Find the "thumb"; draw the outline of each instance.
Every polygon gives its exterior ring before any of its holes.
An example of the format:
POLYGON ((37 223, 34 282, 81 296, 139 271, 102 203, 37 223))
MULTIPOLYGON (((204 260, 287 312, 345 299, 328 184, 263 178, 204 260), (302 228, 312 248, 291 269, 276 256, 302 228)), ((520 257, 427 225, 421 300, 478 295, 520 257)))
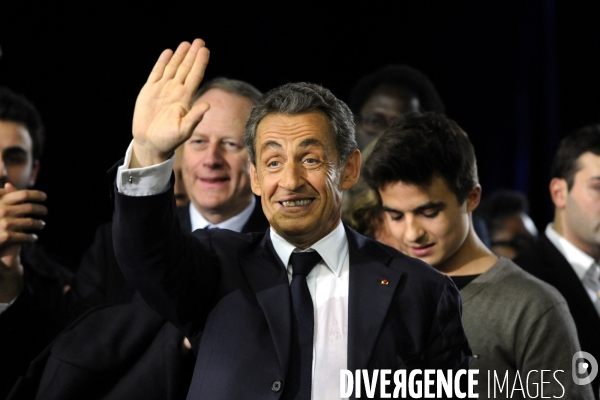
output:
POLYGON ((6 194, 13 192, 17 190, 15 186, 9 183, 5 183, 3 187, 0 187, 0 197, 5 195, 6 194))
POLYGON ((17 189, 14 185, 13 185, 10 183, 5 183, 4 188, 6 192, 6 193, 10 193, 18 190, 17 189))
POLYGON ((210 104, 206 102, 198 102, 192 106, 192 107, 182 120, 181 126, 182 130, 186 137, 189 137, 193 131, 200 122, 205 114, 210 108, 210 104))

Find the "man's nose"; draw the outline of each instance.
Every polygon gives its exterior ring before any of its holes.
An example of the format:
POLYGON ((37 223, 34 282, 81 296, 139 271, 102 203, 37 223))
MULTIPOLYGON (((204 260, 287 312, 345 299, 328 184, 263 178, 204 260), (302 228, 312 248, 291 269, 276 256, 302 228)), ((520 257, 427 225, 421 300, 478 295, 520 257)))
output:
POLYGON ((418 219, 413 216, 405 215, 405 231, 404 238, 407 243, 418 243, 422 238, 424 234, 424 231, 418 219))
POLYGON ((293 162, 285 163, 282 172, 282 176, 279 182, 279 186, 290 191, 294 191, 301 185, 302 179, 302 168, 293 162))
POLYGON ((213 168, 221 166, 224 163, 223 158, 222 149, 219 143, 212 143, 208 145, 205 151, 203 162, 205 166, 213 168))

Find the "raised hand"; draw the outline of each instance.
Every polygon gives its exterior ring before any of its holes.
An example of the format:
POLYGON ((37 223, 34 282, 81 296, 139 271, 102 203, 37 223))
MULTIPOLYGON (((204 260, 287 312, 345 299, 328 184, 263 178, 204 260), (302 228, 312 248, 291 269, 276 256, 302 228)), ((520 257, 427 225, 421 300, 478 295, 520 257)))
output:
POLYGON ((204 75, 209 60, 209 52, 204 43, 201 39, 196 39, 192 44, 185 42, 181 43, 174 54, 171 50, 166 50, 161 54, 148 79, 137 98, 132 127, 134 140, 133 145, 133 154, 130 167, 133 168, 150 166, 164 161, 169 158, 177 147, 191 136, 193 131, 209 107, 208 103, 198 103, 191 107, 191 100, 204 75))
POLYGON ((10 301, 19 292, 23 278, 23 270, 19 256, 22 244, 36 241, 37 237, 32 231, 42 230, 45 224, 39 217, 47 215, 47 207, 37 203, 46 200, 46 193, 36 190, 18 190, 8 182, 4 187, 0 189, 0 302, 10 301))

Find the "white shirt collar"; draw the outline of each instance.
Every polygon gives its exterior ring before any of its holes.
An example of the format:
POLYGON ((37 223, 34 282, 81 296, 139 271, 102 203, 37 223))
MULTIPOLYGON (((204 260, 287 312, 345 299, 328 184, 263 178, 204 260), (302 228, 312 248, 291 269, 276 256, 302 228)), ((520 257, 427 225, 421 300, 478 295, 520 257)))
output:
POLYGON ((252 195, 250 204, 240 213, 227 220, 217 224, 212 224, 202 216, 202 215, 193 205, 191 201, 189 204, 189 209, 192 231, 192 232, 198 229, 203 229, 208 226, 212 228, 227 229, 238 232, 241 232, 244 226, 250 218, 253 212, 255 206, 256 200, 252 195))
POLYGON ((548 238, 564 257, 573 268, 580 280, 584 277, 588 270, 595 264, 595 260, 590 256, 578 248, 553 229, 553 224, 549 223, 546 228, 545 233, 548 238))
MULTIPOLYGON (((334 274, 339 277, 343 266, 344 261, 348 252, 348 242, 345 230, 341 221, 334 230, 314 244, 309 248, 317 251, 321 256, 323 261, 334 274)), ((289 243, 272 228, 270 230, 272 243, 276 252, 287 270, 289 264, 289 260, 291 255, 294 250, 298 251, 296 247, 289 243)))

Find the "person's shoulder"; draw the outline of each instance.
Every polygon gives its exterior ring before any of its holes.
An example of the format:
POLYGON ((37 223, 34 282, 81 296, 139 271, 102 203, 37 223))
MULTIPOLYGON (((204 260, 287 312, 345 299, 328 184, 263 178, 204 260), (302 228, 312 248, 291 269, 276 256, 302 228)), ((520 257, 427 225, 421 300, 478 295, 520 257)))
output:
POLYGON ((512 296, 518 296, 525 302, 545 308, 549 308, 561 304, 567 304, 564 298, 557 289, 528 272, 511 260, 500 257, 498 263, 502 270, 500 277, 500 281, 504 282, 503 289, 508 292, 512 296))
POLYGON ((541 233, 531 247, 521 254, 517 256, 514 260, 515 263, 525 270, 536 269, 540 267, 540 265, 545 264, 546 259, 554 257, 560 257, 562 256, 560 252, 547 237, 544 233, 541 233))

